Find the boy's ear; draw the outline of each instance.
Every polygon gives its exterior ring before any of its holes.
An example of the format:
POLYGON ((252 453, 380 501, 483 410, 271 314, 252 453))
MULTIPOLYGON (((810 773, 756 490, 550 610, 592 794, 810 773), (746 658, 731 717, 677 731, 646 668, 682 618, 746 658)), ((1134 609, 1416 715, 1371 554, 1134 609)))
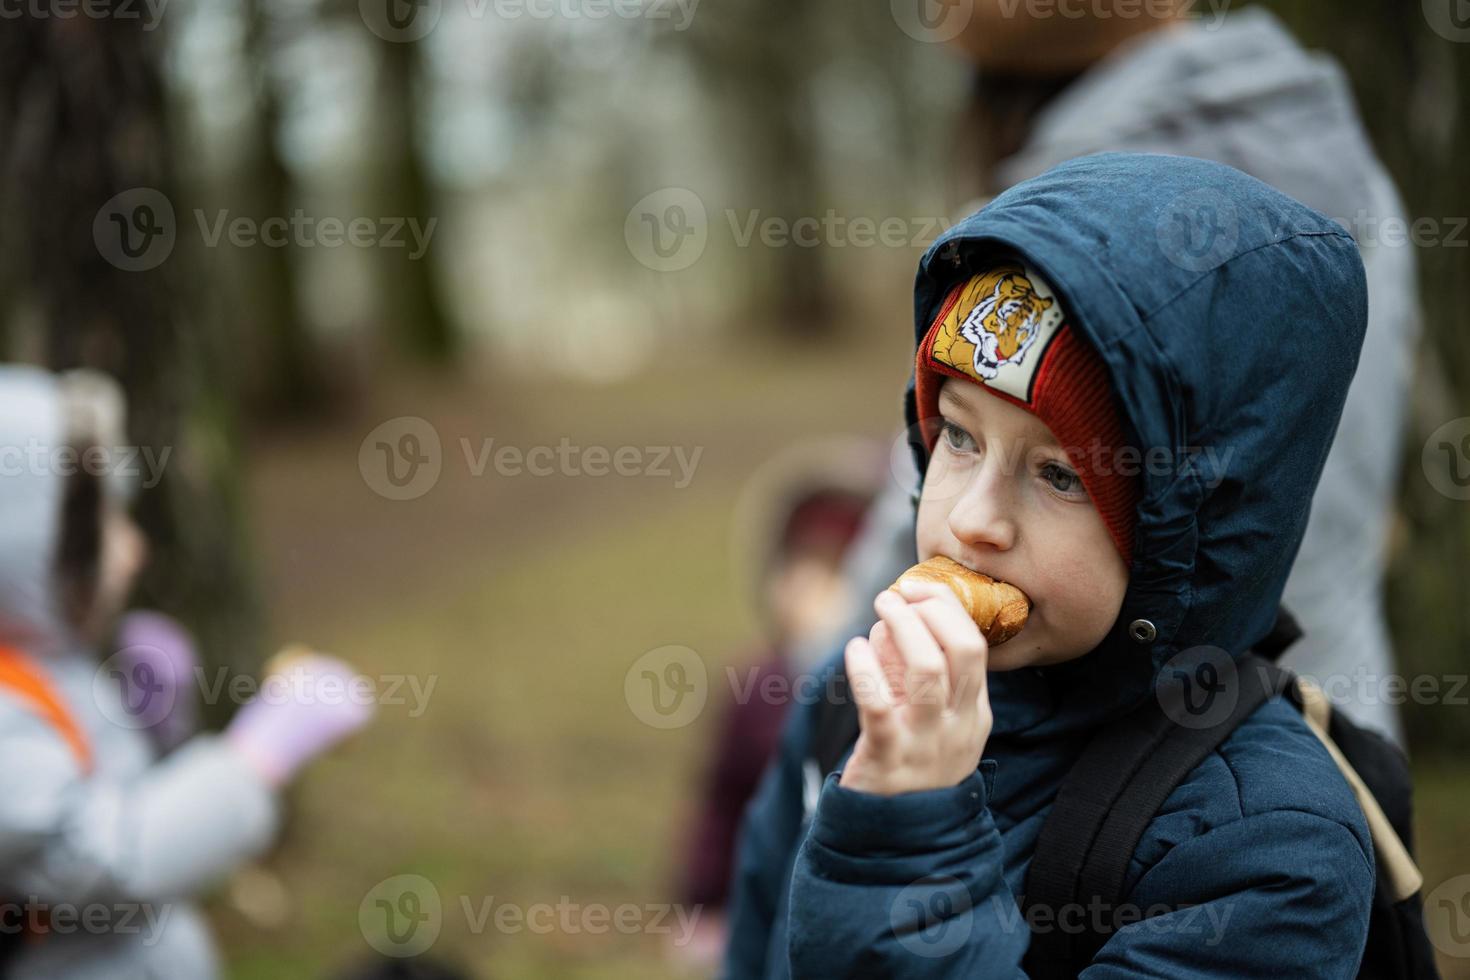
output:
MULTIPOLYGON (((62 499, 55 571, 61 610, 68 623, 77 629, 85 626, 97 599, 101 559, 103 528, 103 491, 101 477, 84 466, 79 466, 66 478, 62 499)), ((92 445, 77 447, 79 460, 92 445)))

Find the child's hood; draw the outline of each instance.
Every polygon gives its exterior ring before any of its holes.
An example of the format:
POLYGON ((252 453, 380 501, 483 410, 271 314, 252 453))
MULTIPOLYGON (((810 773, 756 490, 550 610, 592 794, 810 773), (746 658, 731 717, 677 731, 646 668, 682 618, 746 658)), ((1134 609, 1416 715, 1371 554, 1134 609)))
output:
MULTIPOLYGON (((42 653, 72 641, 57 601, 56 560, 61 538, 62 507, 68 475, 86 464, 72 453, 71 432, 81 429, 104 433, 121 424, 121 397, 113 383, 87 371, 59 376, 34 367, 0 366, 0 643, 42 653), (99 412, 110 417, 108 424, 94 417, 99 412)), ((126 494, 126 490, 111 472, 103 479, 109 493, 126 494)))
MULTIPOLYGON (((1117 623, 1100 647, 1070 664, 992 675, 997 732, 1041 736, 1097 723, 1145 697, 1165 663, 1186 650, 1207 645, 1237 656, 1268 634, 1275 620, 1284 584, 1305 530, 1310 504, 1355 370, 1366 326, 1367 302, 1363 268, 1354 242, 1341 226, 1253 178, 1223 165, 1185 157, 1108 153, 1075 159, 1010 190, 937 240, 920 262, 915 295, 916 340, 921 340, 951 287, 1002 254, 1023 258, 1053 285, 1074 328, 1098 351, 1106 365, 1134 444, 1145 452, 1129 587, 1117 623)), ((923 470, 912 378, 904 400, 911 442, 923 470)))

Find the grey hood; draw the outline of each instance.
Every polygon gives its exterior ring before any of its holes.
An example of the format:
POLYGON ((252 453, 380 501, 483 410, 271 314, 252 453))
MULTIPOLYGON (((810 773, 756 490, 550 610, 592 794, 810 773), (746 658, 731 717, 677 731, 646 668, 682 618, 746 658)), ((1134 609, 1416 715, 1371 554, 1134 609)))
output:
MULTIPOLYGON (((113 451, 121 442, 122 396, 113 382, 89 371, 56 375, 34 367, 0 366, 0 642, 42 655, 77 643, 57 604, 56 558, 61 536, 61 509, 68 476, 84 464, 74 455, 73 438, 81 434, 86 441, 113 451)), ((130 490, 111 468, 104 477, 105 493, 125 500, 130 490)))
POLYGON ((1331 58, 1304 50, 1272 14, 1254 7, 1219 22, 1199 21, 1145 35, 1119 48, 1056 98, 1038 119, 1024 150, 1002 163, 997 174, 1005 187, 1040 173, 1061 161, 1105 148, 1203 157, 1225 163, 1274 185, 1328 216, 1346 222, 1374 198, 1368 175, 1377 169, 1376 159, 1359 120, 1345 73, 1331 58))

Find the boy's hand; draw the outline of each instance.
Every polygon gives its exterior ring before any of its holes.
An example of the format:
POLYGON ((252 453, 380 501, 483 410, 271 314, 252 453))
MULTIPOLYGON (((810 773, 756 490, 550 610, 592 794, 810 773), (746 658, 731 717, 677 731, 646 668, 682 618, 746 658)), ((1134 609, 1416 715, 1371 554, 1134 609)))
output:
POLYGON ((880 618, 867 639, 853 637, 845 651, 846 671, 858 706, 861 732, 839 782, 843 787, 885 796, 957 785, 977 769, 993 723, 986 682, 988 644, 955 595, 945 585, 929 582, 904 582, 901 596, 887 589, 875 599, 874 608, 880 618))

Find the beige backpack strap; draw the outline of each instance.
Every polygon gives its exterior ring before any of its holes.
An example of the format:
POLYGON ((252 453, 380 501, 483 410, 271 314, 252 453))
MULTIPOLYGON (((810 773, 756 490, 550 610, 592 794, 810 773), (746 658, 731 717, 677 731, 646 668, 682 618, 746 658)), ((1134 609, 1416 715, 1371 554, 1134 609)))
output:
POLYGON ((1324 693, 1311 681, 1297 676, 1295 680, 1304 708, 1303 715, 1309 727, 1325 747, 1351 787, 1367 820, 1376 854, 1390 884, 1394 903, 1409 898, 1421 889, 1423 882, 1422 874, 1389 820, 1370 791, 1328 734, 1331 705, 1324 693))

